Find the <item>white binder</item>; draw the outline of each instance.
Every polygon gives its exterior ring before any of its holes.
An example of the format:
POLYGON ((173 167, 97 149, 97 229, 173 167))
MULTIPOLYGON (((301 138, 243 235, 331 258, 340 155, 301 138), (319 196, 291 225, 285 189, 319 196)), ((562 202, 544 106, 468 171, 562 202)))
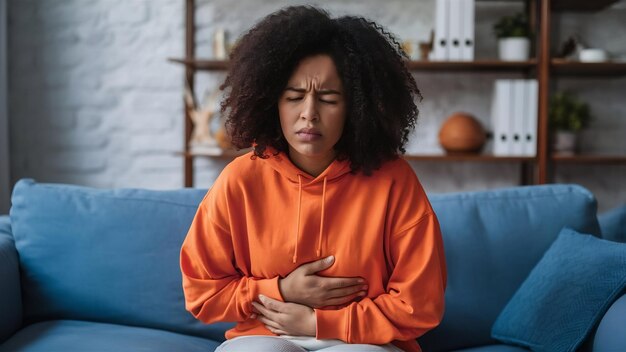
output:
POLYGON ((494 98, 492 114, 493 133, 494 143, 493 154, 496 156, 506 156, 510 155, 509 149, 510 145, 509 141, 510 137, 510 108, 511 86, 510 80, 496 80, 494 88, 494 98))
POLYGON ((509 140, 511 144, 510 149, 511 155, 520 156, 524 154, 525 145, 524 138, 526 130, 525 128, 527 117, 525 102, 526 101, 525 94, 525 80, 520 79, 512 80, 512 91, 511 112, 510 116, 511 120, 511 137, 509 140))
POLYGON ((475 0, 462 0, 462 9, 463 17, 462 21, 461 50, 461 61, 474 61, 474 46, 475 34, 474 30, 475 22, 475 0))
POLYGON ((450 0, 436 0, 435 17, 435 36, 433 54, 430 60, 437 61, 444 61, 448 60, 448 17, 449 13, 448 6, 450 0))
POLYGON ((524 142, 525 146, 524 151, 524 155, 528 156, 535 157, 537 153, 537 136, 538 114, 538 83, 536 79, 526 80, 526 94, 527 100, 526 104, 528 108, 527 113, 528 117, 526 127, 526 134, 524 142))
POLYGON ((449 0, 449 34, 448 38, 449 46, 448 59, 451 61, 461 61, 462 55, 462 35, 463 21, 462 6, 465 0, 449 0))

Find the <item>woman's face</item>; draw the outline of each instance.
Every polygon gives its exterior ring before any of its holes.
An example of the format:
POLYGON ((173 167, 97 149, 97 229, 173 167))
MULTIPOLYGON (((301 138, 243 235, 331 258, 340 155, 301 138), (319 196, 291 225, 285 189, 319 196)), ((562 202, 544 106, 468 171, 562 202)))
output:
POLYGON ((320 163, 328 165, 335 157, 334 146, 341 137, 346 116, 343 86, 335 65, 331 57, 327 55, 316 55, 302 60, 297 66, 279 100, 278 107, 282 131, 289 145, 290 158, 295 161, 303 161, 307 163, 320 163))

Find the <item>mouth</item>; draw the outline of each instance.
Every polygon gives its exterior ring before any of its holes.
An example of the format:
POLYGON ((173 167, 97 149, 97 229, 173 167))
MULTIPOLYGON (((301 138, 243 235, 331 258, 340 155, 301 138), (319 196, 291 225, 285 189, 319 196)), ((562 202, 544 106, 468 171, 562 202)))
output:
POLYGON ((298 131, 296 133, 297 138, 302 142, 312 142, 320 140, 322 137, 322 133, 315 129, 306 128, 298 131))
POLYGON ((320 136, 322 135, 320 131, 316 129, 310 128, 303 128, 296 132, 296 134, 301 135, 305 135, 320 136))

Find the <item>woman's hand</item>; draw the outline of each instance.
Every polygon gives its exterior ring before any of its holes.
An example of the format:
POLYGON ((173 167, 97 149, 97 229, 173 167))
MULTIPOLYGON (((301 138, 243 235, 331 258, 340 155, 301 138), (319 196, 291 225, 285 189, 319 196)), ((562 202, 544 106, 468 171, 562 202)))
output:
POLYGON ((331 256, 320 260, 302 265, 293 271, 286 277, 279 280, 279 288, 282 296, 286 302, 291 302, 301 304, 313 308, 317 308, 331 306, 339 306, 345 303, 353 301, 357 297, 365 296, 367 293, 367 285, 364 279, 359 277, 343 277, 339 278, 318 276, 316 273, 326 269, 334 263, 334 257, 331 256))
POLYGON ((281 302, 259 294, 259 299, 262 304, 255 302, 252 303, 256 315, 256 319, 260 321, 272 332, 278 335, 309 336, 316 336, 316 316, 314 310, 306 306, 298 304, 281 302))

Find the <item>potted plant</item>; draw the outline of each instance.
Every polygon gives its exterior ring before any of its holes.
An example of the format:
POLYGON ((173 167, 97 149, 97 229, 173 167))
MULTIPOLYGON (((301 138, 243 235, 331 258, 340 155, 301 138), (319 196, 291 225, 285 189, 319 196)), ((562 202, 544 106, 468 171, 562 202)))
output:
POLYGON ((498 39, 498 50, 500 60, 507 61, 523 61, 529 59, 530 47, 530 41, 529 36, 530 32, 526 16, 522 12, 515 15, 502 17, 499 21, 494 24, 494 30, 495 34, 498 39))
POLYGON ((550 99, 549 114, 550 129, 552 132, 553 144, 553 151, 562 154, 573 154, 577 151, 579 133, 582 129, 587 127, 591 118, 589 105, 583 102, 570 93, 564 92, 558 92, 550 99))

